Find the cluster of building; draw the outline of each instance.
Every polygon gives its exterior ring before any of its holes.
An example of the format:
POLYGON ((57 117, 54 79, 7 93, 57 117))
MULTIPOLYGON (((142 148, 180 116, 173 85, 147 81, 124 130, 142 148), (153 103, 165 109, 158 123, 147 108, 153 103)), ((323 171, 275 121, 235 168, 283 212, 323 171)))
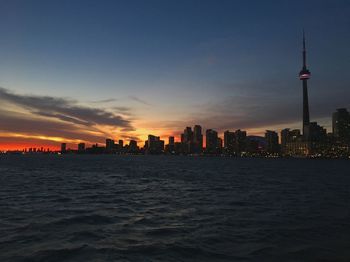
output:
POLYGON ((167 143, 164 147, 164 140, 150 134, 143 148, 144 153, 149 154, 160 154, 164 153, 168 154, 197 155, 207 154, 208 155, 222 155, 220 154, 239 155, 246 150, 245 149, 247 135, 246 131, 237 130, 236 132, 225 131, 223 139, 218 136, 218 132, 212 129, 207 129, 205 133, 205 147, 203 146, 204 138, 202 131, 202 127, 200 125, 196 125, 192 128, 190 127, 186 127, 181 135, 181 142, 175 142, 174 136, 170 136, 167 143))
POLYGON ((231 131, 228 130, 223 133, 223 138, 219 137, 218 132, 212 129, 207 129, 204 136, 201 125, 196 125, 192 128, 187 126, 179 138, 180 141, 175 142, 175 136, 169 136, 167 143, 158 136, 150 135, 143 145, 139 146, 137 140, 130 140, 129 144, 125 145, 123 140, 116 141, 107 138, 104 146, 100 146, 96 144, 91 147, 86 148, 84 143, 80 143, 77 150, 66 149, 66 143, 62 143, 60 153, 77 153, 84 154, 88 153, 99 154, 157 154, 180 155, 221 155, 225 156, 250 157, 326 157, 337 158, 350 156, 350 114, 347 109, 342 108, 333 113, 332 122, 333 132, 329 133, 315 122, 310 122, 303 132, 298 129, 292 130, 288 128, 281 130, 280 135, 275 131, 267 130, 264 136, 249 136, 246 131, 241 130, 231 131))
POLYGON ((61 145, 61 149, 58 153, 65 154, 69 153, 90 154, 137 154, 141 153, 140 149, 137 144, 137 140, 130 140, 128 145, 124 145, 124 140, 120 140, 116 141, 112 139, 106 139, 106 141, 105 146, 100 146, 97 144, 95 144, 90 147, 86 147, 86 143, 79 143, 77 149, 73 149, 67 148, 67 144, 66 143, 62 143, 61 145))
POLYGON ((350 155, 350 115, 347 109, 341 108, 334 112, 332 118, 332 133, 327 133, 326 129, 320 126, 315 122, 311 122, 307 125, 305 125, 303 135, 299 129, 294 130, 286 129, 281 131, 281 150, 284 155, 295 156, 314 156, 337 157, 345 157, 350 155))

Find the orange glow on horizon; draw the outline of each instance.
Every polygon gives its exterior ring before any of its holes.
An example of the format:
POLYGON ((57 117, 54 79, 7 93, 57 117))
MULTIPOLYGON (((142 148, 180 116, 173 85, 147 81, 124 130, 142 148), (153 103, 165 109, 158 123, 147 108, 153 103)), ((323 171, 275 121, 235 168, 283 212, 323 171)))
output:
POLYGON ((30 148, 41 148, 53 150, 59 150, 61 143, 73 144, 77 144, 81 142, 86 142, 76 139, 68 139, 61 137, 52 137, 41 135, 34 135, 14 133, 0 133, 0 139, 1 137, 0 145, 0 150, 4 151, 11 150, 22 150, 30 148), (1 141, 6 141, 2 143, 1 141))
MULTIPOLYGON (((46 149, 48 148, 52 151, 60 150, 61 143, 67 143, 67 148, 76 149, 79 143, 85 143, 87 148, 94 144, 104 145, 105 139, 110 138, 116 141, 123 139, 127 145, 130 138, 122 138, 125 137, 133 137, 137 138, 138 144, 139 147, 143 147, 145 142, 150 134, 160 137, 167 145, 169 136, 174 136, 176 143, 181 141, 181 132, 177 132, 166 129, 158 128, 153 129, 145 128, 139 128, 136 130, 115 135, 112 137, 103 137, 98 141, 85 141, 78 139, 70 139, 62 137, 53 137, 42 135, 37 135, 14 133, 8 133, 0 132, 0 151, 15 150, 22 150, 30 148, 42 148, 46 149)), ((242 129, 247 131, 247 135, 263 136, 266 130, 265 126, 264 128, 242 129)), ((205 130, 203 130, 203 146, 205 146, 205 130)), ((219 132, 219 137, 223 138, 224 129, 219 132)), ((234 129, 230 130, 234 132, 234 129)))
POLYGON ((42 144, 22 143, 20 144, 1 144, 0 147, 0 151, 22 151, 27 150, 31 148, 36 148, 37 150, 43 148, 45 152, 46 151, 49 149, 49 151, 58 151, 60 150, 60 146, 55 146, 43 144, 42 144))

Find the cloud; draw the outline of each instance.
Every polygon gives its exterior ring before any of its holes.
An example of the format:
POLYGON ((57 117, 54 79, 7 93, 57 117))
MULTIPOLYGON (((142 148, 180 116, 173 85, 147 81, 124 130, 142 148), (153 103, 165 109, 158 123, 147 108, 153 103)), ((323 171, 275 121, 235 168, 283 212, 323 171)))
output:
POLYGON ((85 141, 94 142, 103 141, 102 136, 103 138, 104 133, 94 128, 90 128, 89 130, 79 129, 73 124, 68 122, 60 122, 43 119, 34 119, 29 117, 25 114, 9 112, 5 111, 0 111, 1 131, 13 134, 21 134, 27 136, 43 136, 48 138, 53 137, 57 137, 64 138, 70 140, 81 140, 85 141))
POLYGON ((2 134, 4 140, 6 136, 10 138, 17 137, 21 139, 36 140, 57 141, 84 141, 90 143, 103 142, 106 137, 112 137, 116 135, 116 132, 130 132, 135 130, 131 120, 127 115, 132 113, 130 108, 122 107, 113 108, 111 112, 106 109, 79 105, 78 101, 72 99, 48 96, 26 95, 16 94, 5 88, 0 88, 0 101, 7 106, 0 109, 0 134, 2 134))
POLYGON ((124 135, 123 133, 120 137, 123 139, 130 140, 134 140, 140 143, 143 141, 141 140, 140 139, 140 138, 136 136, 131 136, 133 135, 129 136, 131 135, 124 135))
POLYGON ((124 116, 127 116, 130 121, 136 117, 133 114, 132 109, 130 107, 122 106, 114 106, 110 108, 112 110, 118 114, 120 114, 124 116), (134 118, 131 118, 132 117, 134 118))
POLYGON ((60 120, 73 123, 80 125, 82 125, 91 126, 92 124, 88 122, 84 121, 74 118, 64 115, 60 114, 44 112, 40 111, 37 111, 36 114, 39 115, 47 117, 60 119, 60 120))
POLYGON ((137 102, 142 104, 144 105, 151 106, 151 104, 144 100, 136 96, 129 96, 129 100, 130 99, 137 102))
POLYGON ((110 99, 104 99, 100 100, 90 101, 90 103, 96 104, 105 103, 109 103, 118 101, 118 99, 112 98, 110 99))
POLYGON ((78 105, 77 101, 65 98, 58 98, 49 96, 21 95, 15 94, 4 88, 0 88, 0 100, 19 106, 28 110, 35 115, 44 116, 75 124, 88 126, 99 125, 105 125, 112 126, 116 128, 123 128, 132 129, 132 126, 129 120, 121 116, 103 109, 78 105))
POLYGON ((128 112, 132 109, 128 107, 118 106, 113 107, 111 108, 113 109, 120 112, 128 112))

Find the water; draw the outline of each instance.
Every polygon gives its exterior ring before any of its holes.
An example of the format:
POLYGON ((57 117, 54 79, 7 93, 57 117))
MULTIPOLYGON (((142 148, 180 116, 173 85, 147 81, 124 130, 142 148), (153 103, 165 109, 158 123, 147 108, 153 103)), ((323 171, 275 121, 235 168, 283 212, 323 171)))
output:
POLYGON ((0 155, 0 261, 300 261, 350 261, 350 161, 342 160, 263 159, 203 158, 155 156, 81 156, 77 155, 55 156, 14 156, 0 155))

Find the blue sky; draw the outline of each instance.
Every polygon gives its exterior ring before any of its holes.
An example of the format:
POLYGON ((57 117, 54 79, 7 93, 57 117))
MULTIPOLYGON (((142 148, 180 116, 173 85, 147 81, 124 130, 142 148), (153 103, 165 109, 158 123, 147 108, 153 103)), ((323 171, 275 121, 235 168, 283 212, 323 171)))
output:
MULTIPOLYGON (((34 96, 45 96, 74 100, 75 104, 90 108, 102 109, 119 115, 121 106, 129 112, 123 115, 135 129, 128 134, 142 139, 147 132, 163 135, 180 132, 186 125, 200 124, 207 128, 215 128, 219 130, 244 128, 260 134, 265 128, 299 127, 301 122, 301 84, 297 77, 301 64, 301 37, 303 27, 307 33, 308 62, 312 76, 309 86, 311 119, 319 121, 330 129, 330 115, 337 107, 349 107, 350 61, 350 5, 349 1, 178 1, 102 1, 2 0, 0 6, 0 86, 9 92, 23 97, 34 96)), ((102 127, 101 140, 103 135, 121 136, 122 132, 118 126, 102 127)), ((26 108, 27 113, 36 119, 35 110, 26 108)), ((8 116, 10 112, 0 112, 2 116, 8 116)), ((12 111, 24 110, 9 106, 12 111)), ((45 119, 51 121, 62 121, 62 119, 45 119)), ((9 105, 14 101, 3 101, 9 105)), ((9 128, 13 133, 17 130, 9 128)))

